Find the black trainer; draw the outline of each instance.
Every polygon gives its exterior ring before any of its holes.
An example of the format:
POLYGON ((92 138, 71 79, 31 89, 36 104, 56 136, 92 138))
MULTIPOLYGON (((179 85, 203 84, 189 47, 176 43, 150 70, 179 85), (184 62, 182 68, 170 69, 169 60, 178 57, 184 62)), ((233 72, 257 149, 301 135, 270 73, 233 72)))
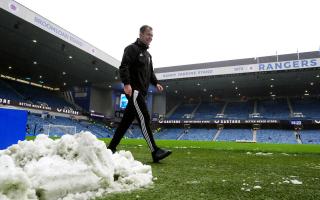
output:
POLYGON ((157 163, 161 160, 165 158, 171 154, 172 152, 173 151, 169 150, 159 148, 153 152, 152 153, 153 162, 156 163, 157 163))

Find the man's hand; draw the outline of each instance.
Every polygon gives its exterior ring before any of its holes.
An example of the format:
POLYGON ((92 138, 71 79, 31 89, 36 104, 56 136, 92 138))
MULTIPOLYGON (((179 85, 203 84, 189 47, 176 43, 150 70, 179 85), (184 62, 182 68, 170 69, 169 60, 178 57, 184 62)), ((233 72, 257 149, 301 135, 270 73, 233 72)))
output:
POLYGON ((129 95, 131 98, 132 93, 132 89, 130 84, 126 84, 125 86, 124 84, 124 90, 125 94, 129 95))
POLYGON ((159 84, 157 84, 156 87, 159 92, 162 92, 163 91, 163 87, 159 84))

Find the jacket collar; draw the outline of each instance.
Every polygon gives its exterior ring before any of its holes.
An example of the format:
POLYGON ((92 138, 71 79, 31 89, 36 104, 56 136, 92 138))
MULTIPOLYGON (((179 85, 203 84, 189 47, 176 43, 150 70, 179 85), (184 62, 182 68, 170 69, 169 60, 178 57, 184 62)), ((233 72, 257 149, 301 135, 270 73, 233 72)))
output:
POLYGON ((150 47, 149 46, 143 43, 140 39, 141 38, 137 38, 137 39, 134 44, 138 45, 138 46, 144 50, 146 50, 150 47))

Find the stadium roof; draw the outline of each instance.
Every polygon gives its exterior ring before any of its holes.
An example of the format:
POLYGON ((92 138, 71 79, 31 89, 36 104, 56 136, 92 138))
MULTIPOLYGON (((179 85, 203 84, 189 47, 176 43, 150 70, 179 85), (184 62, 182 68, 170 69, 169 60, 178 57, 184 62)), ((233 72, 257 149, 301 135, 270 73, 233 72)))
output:
MULTIPOLYGON (((258 60, 260 64, 261 63, 265 63, 278 62, 294 60, 298 59, 298 55, 297 53, 294 53, 290 54, 276 55, 260 57, 258 58, 256 57, 240 59, 230 60, 211 62, 205 63, 201 63, 185 65, 173 66, 169 67, 157 68, 155 70, 156 73, 161 73, 178 71, 187 70, 201 69, 212 68, 222 67, 229 66, 245 65, 252 64, 256 64, 258 60)), ((303 59, 320 58, 320 52, 318 51, 314 51, 310 52, 300 52, 299 55, 299 59, 303 59)))
POLYGON ((0 53, 1 57, 0 62, 0 73, 6 75, 38 83, 42 83, 51 87, 60 87, 65 85, 79 85, 89 83, 95 83, 108 85, 114 83, 117 75, 117 69, 119 61, 115 59, 72 34, 21 5, 13 1, 9 1, 5 0, 0 3, 0 53))
MULTIPOLYGON (((320 71, 319 67, 314 67, 310 68, 299 68, 299 69, 267 71, 244 73, 229 73, 218 75, 198 76, 183 78, 165 79, 160 81, 165 85, 168 96, 189 99, 191 98, 196 99, 200 98, 205 101, 209 101, 213 98, 232 98, 253 97, 261 97, 294 96, 303 96, 320 95, 320 71)), ((233 60, 205 63, 159 68, 155 69, 156 73, 161 74, 173 74, 178 77, 177 73, 184 71, 199 71, 212 68, 216 69, 231 66, 247 66, 258 65, 257 62, 262 63, 278 63, 293 62, 298 59, 297 53, 293 54, 277 55, 264 57, 233 60)), ((318 51, 311 52, 299 53, 299 59, 300 61, 320 57, 320 55, 318 51)))

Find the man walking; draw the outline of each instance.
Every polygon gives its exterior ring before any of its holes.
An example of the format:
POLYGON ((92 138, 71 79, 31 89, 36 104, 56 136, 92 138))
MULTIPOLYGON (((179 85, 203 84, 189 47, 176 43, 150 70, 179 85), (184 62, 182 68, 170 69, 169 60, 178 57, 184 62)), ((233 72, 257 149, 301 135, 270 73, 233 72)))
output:
POLYGON ((149 85, 149 83, 153 84, 159 92, 163 91, 163 87, 158 82, 153 70, 152 58, 147 49, 148 49, 153 37, 153 32, 152 27, 145 25, 140 28, 139 38, 136 41, 125 48, 120 67, 119 66, 120 78, 124 85, 124 91, 128 100, 128 103, 121 121, 108 147, 114 153, 118 144, 135 118, 137 118, 143 135, 152 153, 153 162, 158 162, 171 154, 171 151, 159 148, 156 144, 150 126, 150 116, 147 109, 146 102, 145 102, 149 85))

